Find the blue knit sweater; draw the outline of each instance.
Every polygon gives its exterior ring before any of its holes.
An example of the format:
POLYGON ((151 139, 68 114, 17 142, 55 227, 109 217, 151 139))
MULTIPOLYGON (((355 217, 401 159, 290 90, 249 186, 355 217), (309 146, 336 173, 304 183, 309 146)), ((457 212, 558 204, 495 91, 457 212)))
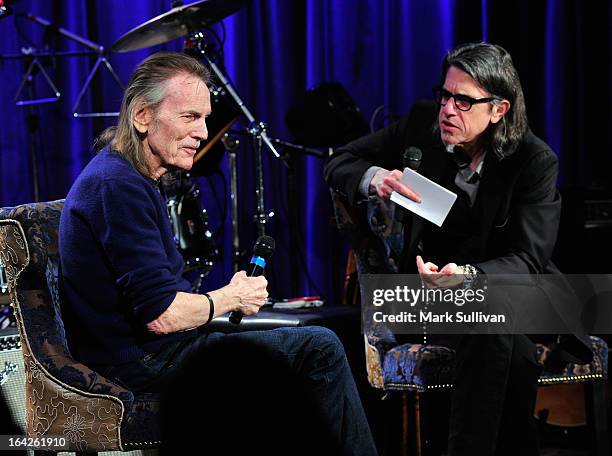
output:
POLYGON ((75 358, 88 365, 115 365, 133 361, 159 349, 163 344, 180 337, 186 337, 190 332, 159 336, 147 331, 146 324, 155 319, 167 309, 179 291, 190 291, 190 284, 182 278, 183 260, 175 245, 165 203, 154 182, 138 173, 123 157, 107 148, 94 157, 74 183, 67 197, 61 217, 59 239, 63 296, 62 310, 69 346, 75 358))

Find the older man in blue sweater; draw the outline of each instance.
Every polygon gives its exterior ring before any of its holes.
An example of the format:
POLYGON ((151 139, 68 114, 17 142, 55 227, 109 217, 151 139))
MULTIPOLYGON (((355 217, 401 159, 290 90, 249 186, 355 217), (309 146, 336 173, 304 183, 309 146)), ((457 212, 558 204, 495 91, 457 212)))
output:
POLYGON ((135 390, 160 391, 172 380, 186 358, 221 338, 255 342, 269 348, 294 370, 310 387, 325 425, 343 454, 376 454, 373 441, 341 343, 333 333, 323 328, 281 328, 277 330, 227 335, 198 333, 196 329, 218 316, 234 310, 247 315, 255 314, 265 302, 267 281, 264 277, 247 277, 244 271, 236 273, 226 286, 201 295, 190 293, 190 284, 182 277, 183 261, 175 245, 164 200, 158 188, 159 178, 172 169, 190 170, 199 143, 207 139, 206 118, 211 112, 208 71, 197 60, 182 54, 160 52, 142 62, 132 76, 124 96, 117 126, 105 131, 98 140, 104 146, 81 173, 67 196, 60 227, 60 254, 68 341, 75 357, 107 376, 135 390))

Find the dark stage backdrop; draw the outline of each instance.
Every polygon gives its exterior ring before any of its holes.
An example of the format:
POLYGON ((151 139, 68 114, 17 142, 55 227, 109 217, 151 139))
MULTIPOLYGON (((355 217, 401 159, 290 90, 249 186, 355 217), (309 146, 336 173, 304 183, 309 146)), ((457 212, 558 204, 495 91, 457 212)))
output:
MULTIPOLYGON (((416 99, 430 96, 431 87, 437 83, 440 63, 445 52, 460 42, 485 40, 503 45, 512 53, 523 82, 532 129, 550 143, 561 159, 560 186, 606 185, 610 179, 611 77, 611 2, 562 1, 360 0, 252 0, 238 13, 224 20, 225 38, 224 52, 226 68, 237 89, 257 118, 267 122, 272 136, 292 140, 284 118, 288 109, 298 102, 305 90, 327 80, 343 83, 367 119, 382 105, 374 124, 377 128, 404 114, 416 99)), ((91 157, 91 139, 114 119, 76 119, 71 116, 72 107, 95 59, 81 56, 41 60, 45 69, 62 94, 60 101, 30 107, 15 107, 14 98, 25 68, 22 60, 0 60, 0 204, 4 206, 33 201, 33 161, 37 167, 41 201, 65 197, 72 182, 91 157)), ((338 302, 347 247, 335 229, 328 192, 322 177, 323 160, 293 153, 299 223, 298 229, 289 229, 287 171, 268 152, 264 152, 265 194, 266 207, 276 213, 268 228, 278 245, 269 276, 273 296, 288 297, 295 287, 299 294, 321 294, 330 302, 338 302)), ((61 51, 86 49, 17 14, 30 12, 108 48, 121 34, 171 8, 169 0, 67 0, 47 1, 21 0, 15 4, 15 14, 0 20, 0 54, 5 56, 30 49, 61 51)), ((210 225, 224 254, 208 278, 206 288, 223 285, 231 274, 231 246, 228 201, 227 157, 223 157, 212 176, 198 179, 203 206, 209 211, 210 225)), ((253 173, 253 151, 245 146, 239 152, 240 227, 243 247, 248 253, 255 239, 253 173)), ((104 70, 84 96, 80 111, 117 111, 122 92, 104 70)), ((125 84, 134 65, 158 49, 182 50, 180 39, 161 46, 122 54, 110 54, 109 60, 125 84)), ((37 97, 50 95, 50 90, 39 73, 33 88, 37 97)), ((213 28, 223 35, 219 23, 213 28)))

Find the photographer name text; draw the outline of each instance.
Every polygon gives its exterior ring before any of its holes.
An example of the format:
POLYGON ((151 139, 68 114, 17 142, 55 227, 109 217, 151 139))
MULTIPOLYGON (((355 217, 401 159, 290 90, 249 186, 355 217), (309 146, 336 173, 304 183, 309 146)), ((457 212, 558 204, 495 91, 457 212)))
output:
POLYGON ((469 312, 458 311, 456 312, 447 312, 439 314, 429 311, 410 312, 404 311, 397 313, 388 314, 380 311, 373 313, 372 317, 374 322, 381 323, 506 323, 506 316, 502 314, 489 314, 477 311, 469 312))

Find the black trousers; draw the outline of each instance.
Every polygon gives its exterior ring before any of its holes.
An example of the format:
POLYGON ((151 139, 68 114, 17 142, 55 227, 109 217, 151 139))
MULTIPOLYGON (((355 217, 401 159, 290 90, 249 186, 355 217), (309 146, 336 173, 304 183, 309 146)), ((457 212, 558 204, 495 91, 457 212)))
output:
POLYGON ((456 359, 454 373, 454 388, 451 394, 451 408, 449 428, 449 456, 477 456, 510 455, 533 456, 538 454, 537 432, 533 414, 537 390, 537 381, 542 369, 537 360, 535 344, 525 335, 502 334, 498 335, 467 335, 434 341, 456 349, 456 359))

